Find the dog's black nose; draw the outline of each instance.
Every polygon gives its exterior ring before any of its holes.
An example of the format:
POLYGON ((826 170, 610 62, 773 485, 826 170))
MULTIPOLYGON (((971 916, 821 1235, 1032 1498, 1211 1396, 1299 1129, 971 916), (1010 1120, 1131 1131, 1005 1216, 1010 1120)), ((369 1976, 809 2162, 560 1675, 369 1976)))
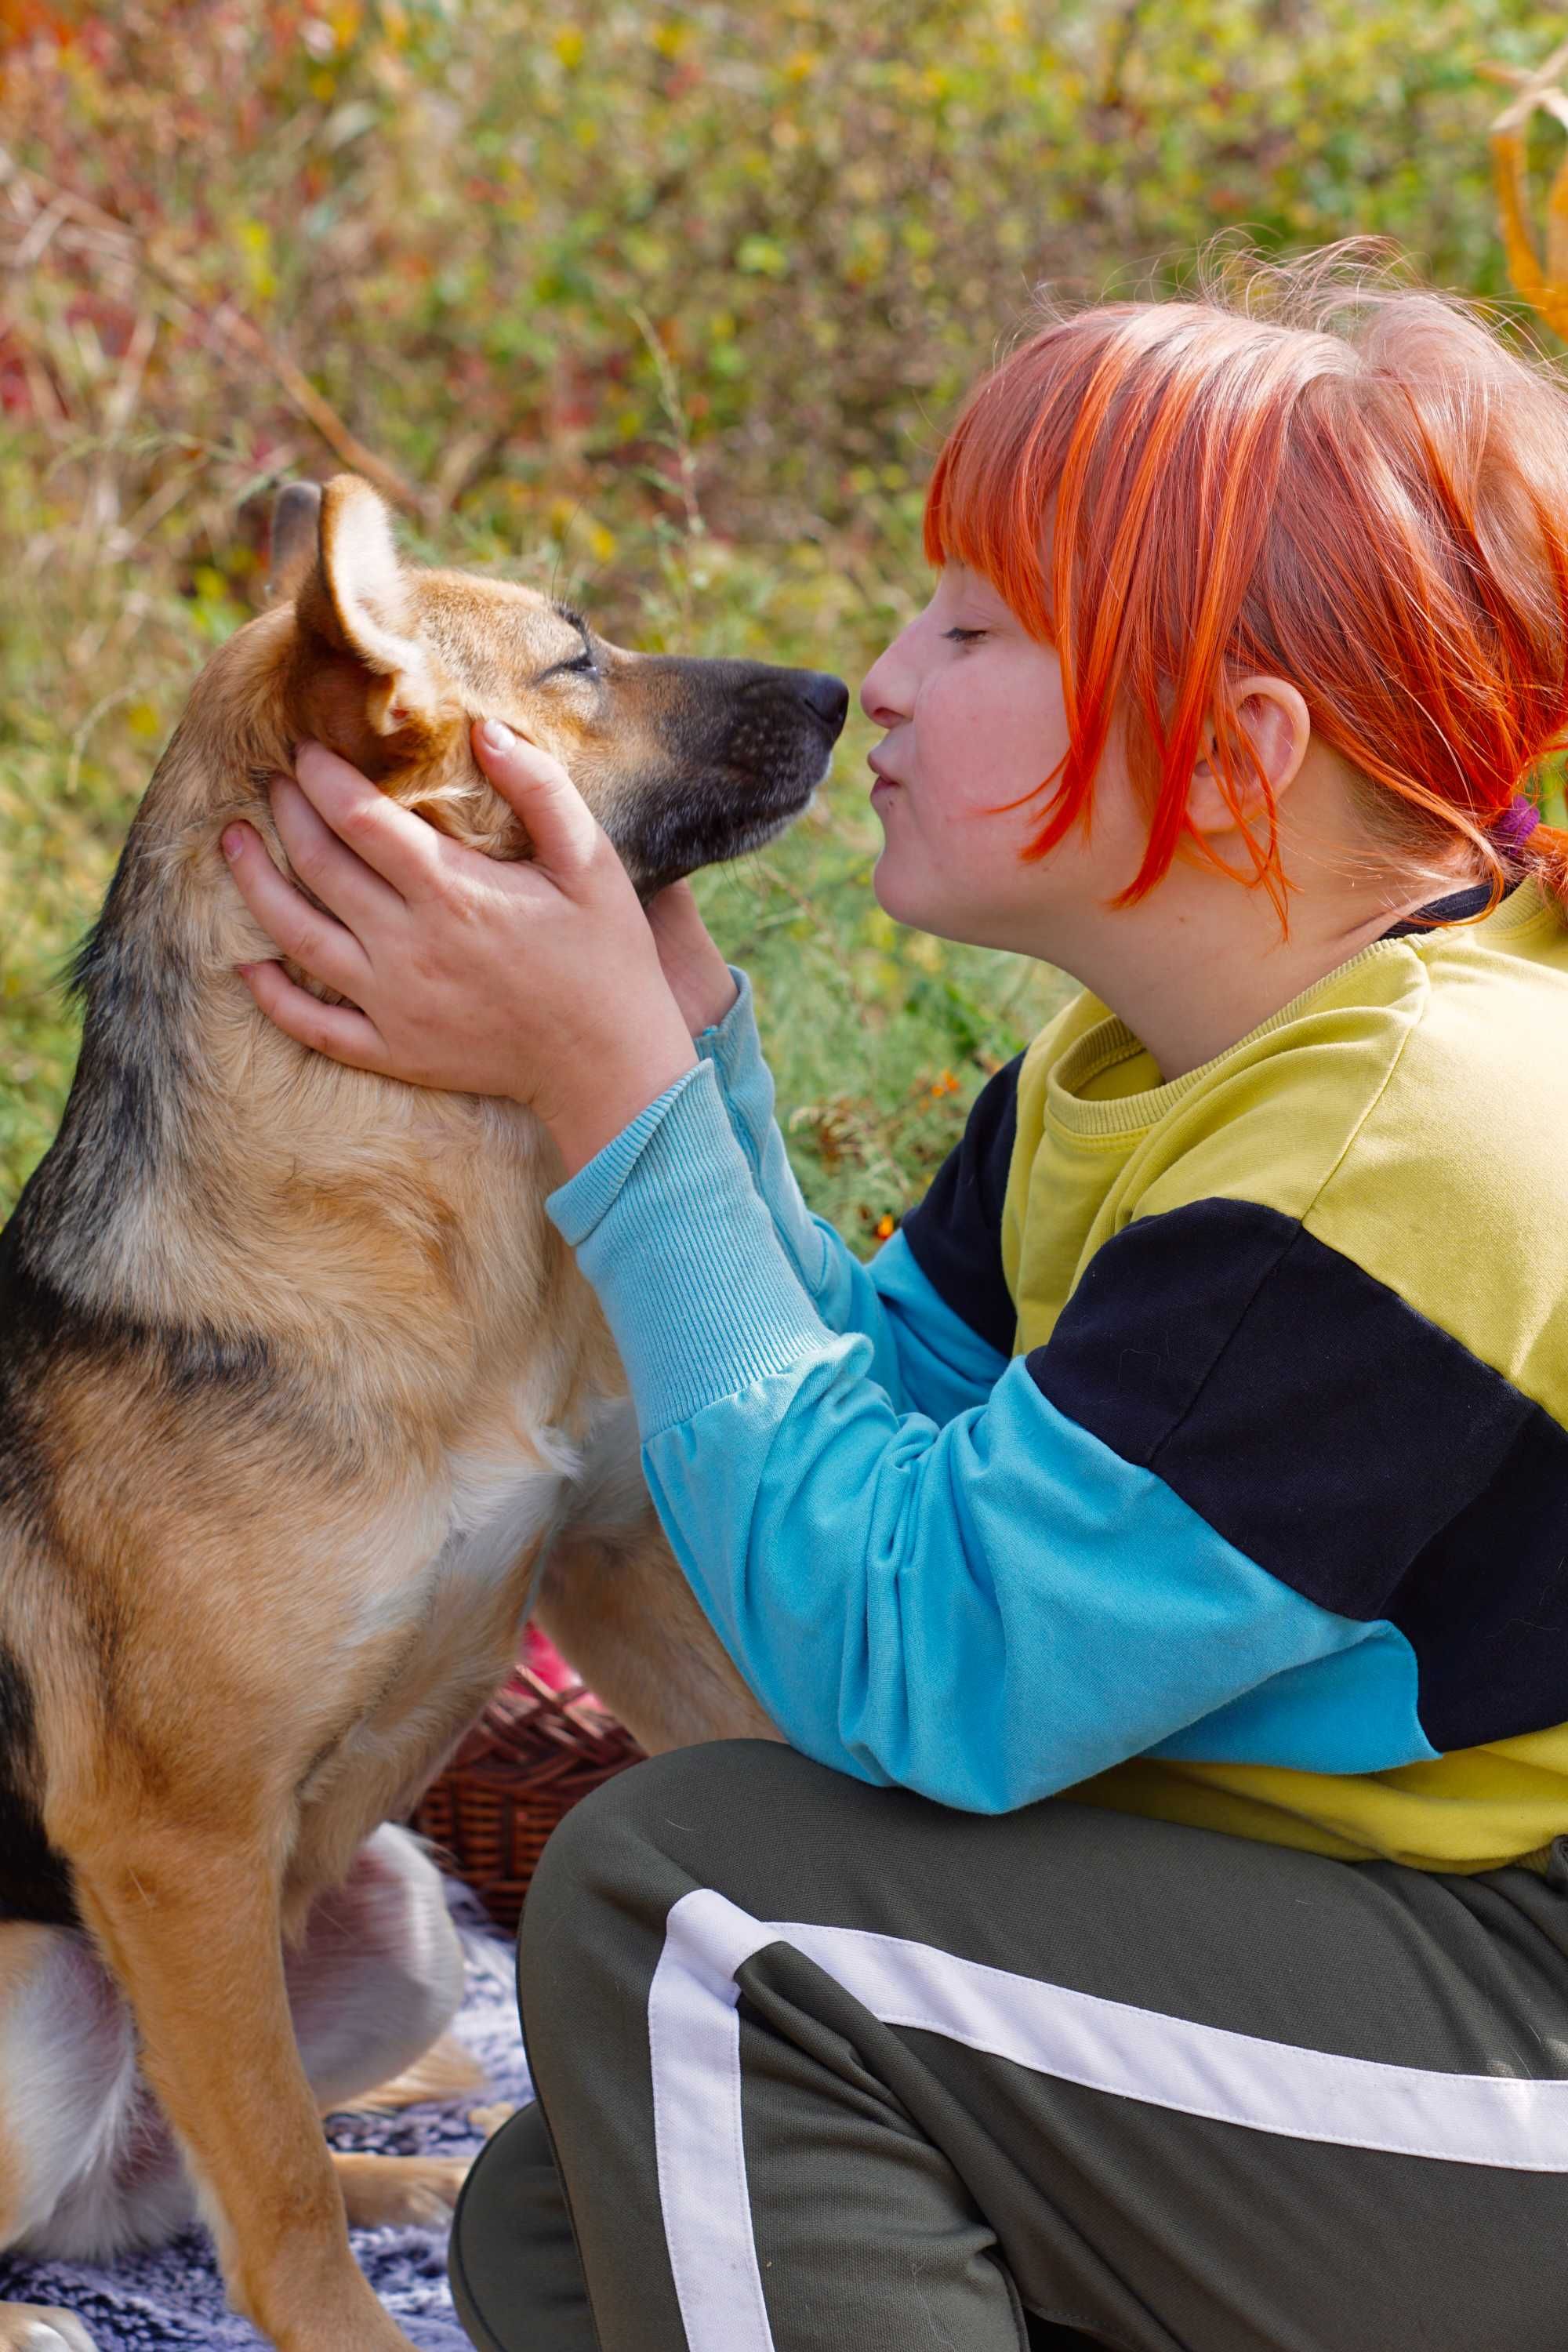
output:
POLYGON ((848 708, 848 691, 844 682, 831 674, 810 671, 797 673, 797 692, 827 729, 835 739, 843 729, 848 708))

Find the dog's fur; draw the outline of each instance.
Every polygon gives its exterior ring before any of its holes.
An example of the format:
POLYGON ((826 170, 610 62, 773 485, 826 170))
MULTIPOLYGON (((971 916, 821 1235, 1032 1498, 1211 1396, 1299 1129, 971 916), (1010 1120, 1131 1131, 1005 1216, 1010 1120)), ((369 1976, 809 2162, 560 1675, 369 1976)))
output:
MULTIPOLYGON (((0 2243, 98 2259, 205 2213, 234 2301, 287 2352, 392 2352, 405 2343, 352 2263, 343 2220, 422 2215, 456 2194, 456 2167, 329 2156, 318 2116, 411 2063, 444 2032, 461 1973, 433 1869, 398 1822, 507 1670, 546 1538, 538 1617, 648 1748, 771 1728, 746 1696, 661 1543, 640 1478, 624 1376, 594 1297, 542 1211, 560 1171, 542 1129, 515 1106, 405 1087, 307 1054, 262 1020, 232 967, 272 951, 238 903, 217 845, 229 819, 247 816, 283 864, 264 788, 302 737, 325 741, 443 830, 502 858, 528 854, 518 825, 471 760, 470 719, 505 718, 563 757, 643 892, 777 832, 820 782, 845 711, 843 688, 815 673, 629 654, 523 586, 401 562, 380 499, 351 476, 281 499, 275 531, 276 601, 208 662, 142 806, 81 966, 84 1045, 61 1129, 0 1241, 0 2243)), ((0 2305, 0 2348, 26 2345, 36 2315, 0 2305)))

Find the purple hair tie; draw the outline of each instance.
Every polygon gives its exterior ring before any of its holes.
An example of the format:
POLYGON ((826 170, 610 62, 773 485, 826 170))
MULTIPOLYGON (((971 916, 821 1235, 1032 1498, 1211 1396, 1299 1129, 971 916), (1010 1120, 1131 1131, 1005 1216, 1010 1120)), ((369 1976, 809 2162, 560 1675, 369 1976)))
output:
POLYGON ((1521 794, 1514 797, 1490 825, 1489 830, 1494 839, 1505 848, 1517 849, 1526 841, 1541 821, 1539 811, 1528 798, 1521 794))

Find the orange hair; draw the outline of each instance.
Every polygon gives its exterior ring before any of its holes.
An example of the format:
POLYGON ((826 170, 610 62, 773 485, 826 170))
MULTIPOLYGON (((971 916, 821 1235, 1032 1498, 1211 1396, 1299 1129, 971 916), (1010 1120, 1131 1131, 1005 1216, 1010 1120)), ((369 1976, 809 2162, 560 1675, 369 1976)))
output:
MULTIPOLYGON (((1070 744, 1039 790, 1052 794, 1026 856, 1045 856, 1091 808, 1094 780, 1116 714, 1124 715, 1129 772, 1151 809, 1147 853, 1119 904, 1142 898, 1168 870, 1184 835, 1211 862, 1287 907, 1275 803, 1238 720, 1233 687, 1251 672, 1284 677, 1302 692, 1315 730, 1359 772, 1358 797, 1373 827, 1417 859, 1447 861, 1468 840, 1500 893, 1508 869, 1489 831, 1547 753, 1568 740, 1568 387, 1545 361, 1507 349, 1470 305, 1367 271, 1368 240, 1351 240, 1295 263, 1269 266, 1248 255, 1202 262, 1196 294, 1057 312, 977 384, 940 452, 925 506, 925 552, 935 565, 958 560, 985 577, 1031 633, 1058 649, 1070 744), (1190 824, 1187 791, 1210 713, 1221 789, 1235 812, 1251 869, 1237 872, 1190 824), (1263 808, 1243 815, 1246 772, 1253 772, 1263 808)), ((1568 898, 1568 834, 1540 824, 1514 856, 1568 898)))

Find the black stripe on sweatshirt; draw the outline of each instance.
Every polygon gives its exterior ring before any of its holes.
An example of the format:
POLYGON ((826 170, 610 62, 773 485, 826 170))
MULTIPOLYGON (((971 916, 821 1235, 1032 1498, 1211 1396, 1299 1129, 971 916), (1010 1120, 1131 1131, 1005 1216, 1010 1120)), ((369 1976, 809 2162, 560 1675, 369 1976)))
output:
POLYGON ((1018 1076, 1024 1055, 1020 1055, 990 1079, 974 1100, 961 1141, 946 1158, 924 1197, 902 1220, 901 1230, 921 1269, 946 1304, 1004 1356, 1012 1352, 1017 1318, 1003 1269, 1001 1248, 1002 1213, 1016 1132, 1018 1076))
POLYGON ((1322 1607, 1355 1620, 1388 1619, 1407 1635, 1420 1664, 1420 1721, 1439 1751, 1482 1743, 1568 1722, 1568 1431, 1387 1286, 1273 1209, 1214 1198, 1135 1222, 1097 1251, 1047 1342, 1026 1360, 1044 1396, 1128 1461, 1148 1467, 1248 1559, 1322 1607))

